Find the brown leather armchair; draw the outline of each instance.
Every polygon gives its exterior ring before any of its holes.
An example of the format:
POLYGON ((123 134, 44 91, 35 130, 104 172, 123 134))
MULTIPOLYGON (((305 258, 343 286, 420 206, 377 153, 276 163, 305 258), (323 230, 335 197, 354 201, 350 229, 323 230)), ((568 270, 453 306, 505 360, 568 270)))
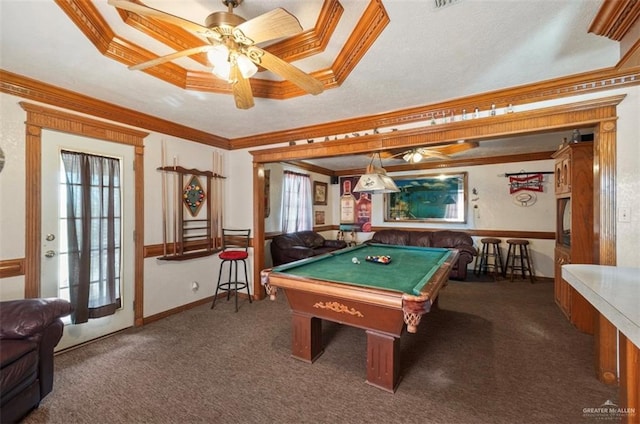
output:
POLYGON ((459 250, 458 260, 454 265, 450 274, 450 279, 462 280, 466 279, 467 273, 467 265, 473 261, 473 257, 477 255, 477 251, 473 244, 473 239, 466 233, 459 231, 446 230, 434 231, 415 231, 388 229, 376 232, 367 243, 372 243, 427 247, 451 248, 459 250))
POLYGON ((52 390, 54 370, 54 349, 62 337, 64 325, 60 318, 70 314, 73 308, 68 301, 60 299, 25 299, 0 302, 0 415, 3 424, 17 422, 39 405, 40 401, 52 390))
POLYGON ((280 235, 273 238, 271 242, 271 250, 273 265, 275 266, 318 255, 347 247, 347 243, 343 240, 328 240, 319 234, 313 231, 300 231, 302 232, 289 233, 280 235))

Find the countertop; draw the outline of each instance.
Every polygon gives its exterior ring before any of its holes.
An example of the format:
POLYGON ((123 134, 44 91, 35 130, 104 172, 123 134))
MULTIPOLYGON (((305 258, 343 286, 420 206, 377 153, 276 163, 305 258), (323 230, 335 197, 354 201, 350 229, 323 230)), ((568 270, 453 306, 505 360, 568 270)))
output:
POLYGON ((638 347, 640 347, 640 268, 597 265, 568 264, 562 266, 562 277, 588 301, 623 334, 638 347))

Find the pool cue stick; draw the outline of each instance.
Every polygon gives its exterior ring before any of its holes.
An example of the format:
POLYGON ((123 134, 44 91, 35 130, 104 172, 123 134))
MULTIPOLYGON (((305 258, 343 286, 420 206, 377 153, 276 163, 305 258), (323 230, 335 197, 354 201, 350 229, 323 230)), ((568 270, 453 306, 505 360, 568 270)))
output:
POLYGON ((165 157, 165 140, 162 140, 161 149, 162 180, 161 182, 162 192, 162 216, 163 224, 162 222, 163 230, 163 256, 166 257, 167 255, 167 213, 166 178, 166 172, 164 168, 166 164, 165 157))
POLYGON ((213 241, 213 246, 215 250, 218 245, 217 241, 218 233, 218 223, 217 214, 218 208, 217 203, 217 180, 216 176, 217 172, 217 152, 214 150, 212 153, 212 169, 213 175, 211 179, 211 190, 210 194, 211 198, 211 205, 212 209, 211 214, 213 235, 212 233, 213 241))
POLYGON ((177 237, 178 231, 177 233, 178 221, 178 211, 177 207, 181 205, 181 199, 177 196, 179 195, 178 186, 178 179, 177 181, 178 176, 176 172, 177 164, 177 157, 175 156, 173 157, 174 179, 173 177, 174 182, 173 187, 174 195, 173 197, 178 200, 173 210, 173 237, 174 251, 174 255, 178 255, 177 242, 177 237))
POLYGON ((212 208, 213 206, 212 215, 214 235, 214 247, 217 248, 218 246, 218 210, 219 206, 217 203, 218 190, 217 181, 216 174, 217 176, 217 152, 213 151, 212 155, 213 159, 213 164, 212 171, 213 169, 212 190, 212 208))
POLYGON ((218 186, 217 194, 217 202, 219 206, 218 211, 218 229, 220 234, 222 234, 223 220, 223 206, 222 202, 223 196, 223 189, 224 189, 222 177, 223 175, 223 154, 218 151, 218 161, 217 172, 221 178, 217 178, 217 188, 218 186))

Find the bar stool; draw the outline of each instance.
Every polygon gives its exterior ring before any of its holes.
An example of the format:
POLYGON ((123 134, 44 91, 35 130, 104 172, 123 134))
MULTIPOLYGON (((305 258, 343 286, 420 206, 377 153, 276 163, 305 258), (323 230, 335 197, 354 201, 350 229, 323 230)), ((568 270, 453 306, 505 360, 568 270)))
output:
POLYGON ((482 273, 487 274, 489 270, 496 280, 498 276, 502 276, 505 273, 500 247, 501 240, 496 238, 484 238, 479 241, 482 243, 481 253, 476 257, 476 262, 474 268, 475 275, 479 275, 482 273))
POLYGON ((216 301, 219 289, 227 292, 227 302, 230 298, 231 291, 234 291, 235 303, 235 311, 238 312, 238 290, 246 288, 249 299, 249 303, 252 303, 251 295, 249 291, 247 266, 246 261, 248 258, 248 251, 250 236, 250 229, 246 230, 223 229, 222 240, 223 251, 218 255, 221 260, 218 282, 211 307, 213 309, 216 301), (223 268, 225 263, 229 263, 229 276, 227 282, 221 282, 223 268), (238 281, 238 262, 242 262, 244 267, 245 281, 238 281), (235 266, 235 273, 233 281, 232 279, 232 271, 235 266))
POLYGON ((529 241, 521 239, 508 239, 507 244, 509 245, 508 250, 505 270, 504 271, 504 277, 510 270, 510 281, 513 281, 514 275, 519 270, 523 279, 526 279, 526 274, 528 273, 531 283, 535 283, 535 276, 533 275, 533 271, 530 260, 529 249, 528 250, 529 241))

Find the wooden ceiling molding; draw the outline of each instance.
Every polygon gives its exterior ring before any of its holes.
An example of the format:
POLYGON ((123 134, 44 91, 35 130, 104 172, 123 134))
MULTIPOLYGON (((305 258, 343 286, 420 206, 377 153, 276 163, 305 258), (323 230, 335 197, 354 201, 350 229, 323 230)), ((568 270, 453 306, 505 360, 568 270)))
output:
MULTIPOLYGON (((158 55, 116 35, 106 22, 92 2, 83 0, 54 0, 97 48, 104 55, 128 66, 155 59, 158 55)), ((380 34, 390 20, 381 0, 371 0, 364 13, 347 42, 330 68, 309 73, 322 82, 325 90, 338 87, 346 78, 380 34)), ((301 59, 324 51, 342 15, 344 9, 338 0, 325 0, 314 29, 274 44, 265 49, 284 59, 291 61, 301 59)), ((190 71, 170 61, 144 70, 148 74, 181 88, 229 95, 232 91, 230 85, 208 72, 190 71)), ((178 50, 204 45, 203 41, 189 32, 165 23, 139 16, 134 13, 118 10, 124 22, 172 48, 178 50)), ((255 78, 251 78, 250 83, 255 97, 283 100, 309 94, 287 80, 279 81, 255 78)), ((193 57, 197 61, 206 66, 208 62, 204 53, 193 57)))
POLYGON ((0 92, 62 108, 148 130, 181 138, 224 149, 229 149, 229 143, 228 139, 158 118, 80 94, 22 76, 0 69, 0 92))
POLYGON ((369 3, 357 25, 342 49, 331 68, 334 70, 338 84, 343 82, 379 36, 390 21, 390 19, 383 5, 381 0, 374 0, 369 3))
MULTIPOLYGON (((183 29, 156 19, 149 19, 131 12, 116 8, 124 23, 144 33, 177 51, 204 45, 203 40, 190 32, 183 29)), ((209 66, 206 54, 202 53, 188 57, 205 66, 209 66)), ((157 55, 153 55, 149 60, 157 58, 157 55)))
POLYGON ((589 32, 609 38, 620 42, 640 16, 640 1, 636 0, 605 0, 589 28, 589 32))
MULTIPOLYGON (((332 141, 249 151, 253 156, 254 163, 266 163, 385 151, 393 149, 430 146, 459 140, 476 141, 505 136, 549 132, 570 128, 584 128, 592 126, 602 120, 601 114, 606 107, 614 107, 626 96, 622 95, 574 103, 498 116, 409 129, 332 141)), ((608 108, 605 112, 611 114, 608 108)))
MULTIPOLYGON (((449 109, 459 114, 463 109, 470 110, 477 106, 482 110, 488 110, 494 103, 499 110, 510 104, 517 110, 518 106, 525 104, 630 86, 640 85, 640 68, 636 67, 631 69, 619 69, 615 68, 563 77, 513 88, 509 88, 444 102, 436 103, 377 115, 360 117, 297 128, 230 139, 230 149, 241 149, 278 144, 283 142, 331 137, 335 135, 366 131, 370 131, 375 128, 391 128, 411 123, 428 122, 433 114, 449 109)), ((433 127, 438 131, 445 124, 440 124, 433 127)))
POLYGON ((55 0, 56 3, 67 15, 100 52, 104 54, 108 49, 110 42, 115 36, 115 35, 102 16, 91 2, 87 1, 71 0, 55 0))
POLYGON ((264 48, 269 52, 289 62, 295 61, 318 54, 325 50, 337 26, 344 11, 344 8, 338 0, 324 0, 319 16, 313 29, 302 32, 302 33, 275 43, 264 48))

